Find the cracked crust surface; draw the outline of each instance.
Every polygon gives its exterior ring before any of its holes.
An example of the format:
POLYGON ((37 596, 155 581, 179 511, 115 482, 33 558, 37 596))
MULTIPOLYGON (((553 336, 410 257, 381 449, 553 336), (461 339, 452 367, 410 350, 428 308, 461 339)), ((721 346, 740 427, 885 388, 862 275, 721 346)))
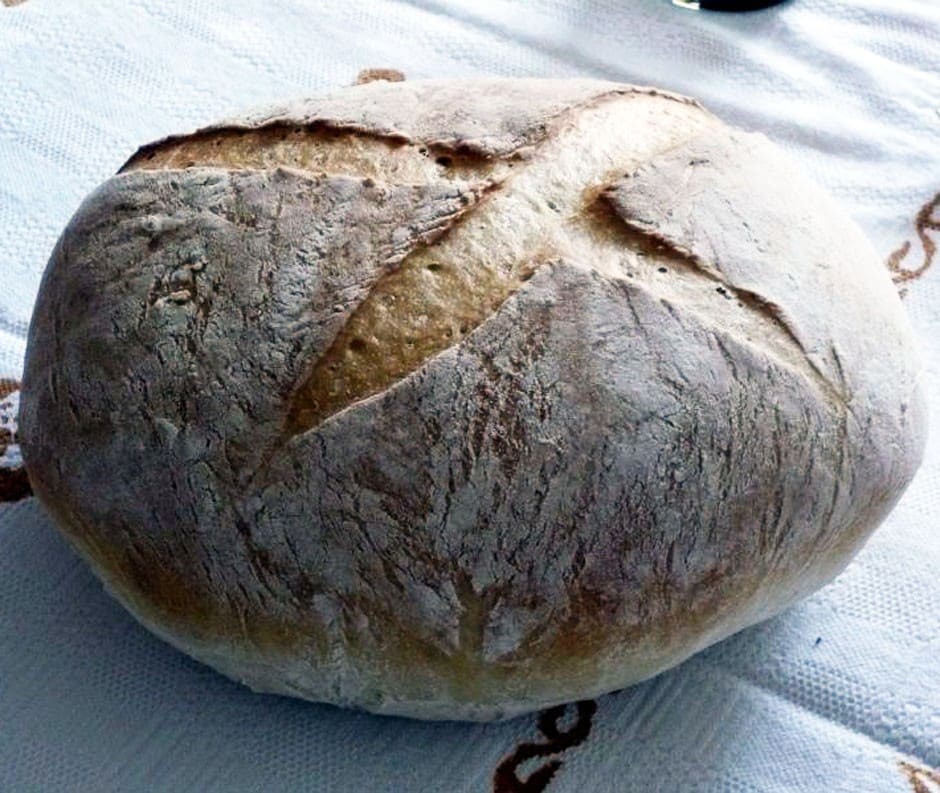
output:
POLYGON ((835 576, 900 496, 920 460, 925 430, 918 362, 898 298, 861 233, 761 137, 732 132, 688 99, 596 81, 374 82, 147 146, 85 202, 58 243, 42 286, 30 335, 22 410, 23 448, 36 492, 118 598, 144 623, 176 646, 257 689, 424 718, 498 718, 608 691, 650 676, 738 629, 774 614, 835 576))

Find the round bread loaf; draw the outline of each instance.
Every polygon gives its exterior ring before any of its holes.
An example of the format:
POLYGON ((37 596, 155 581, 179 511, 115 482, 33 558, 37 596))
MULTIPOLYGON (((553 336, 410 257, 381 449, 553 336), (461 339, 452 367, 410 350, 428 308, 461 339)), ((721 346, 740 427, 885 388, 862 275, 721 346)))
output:
POLYGON ((854 223, 762 137, 727 128, 692 100, 655 90, 599 81, 497 80, 368 83, 147 145, 83 203, 58 242, 42 283, 30 331, 21 415, 24 455, 35 492, 114 595, 147 627, 188 654, 257 689, 419 718, 494 719, 617 689, 658 673, 725 636, 773 615, 835 577, 897 501, 922 458, 926 414, 911 331, 888 276, 854 223))

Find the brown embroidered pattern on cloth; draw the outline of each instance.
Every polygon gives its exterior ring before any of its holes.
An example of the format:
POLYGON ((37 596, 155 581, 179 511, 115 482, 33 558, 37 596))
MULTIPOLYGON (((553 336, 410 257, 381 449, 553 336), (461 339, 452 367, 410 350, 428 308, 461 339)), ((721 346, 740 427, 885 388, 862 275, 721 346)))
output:
POLYGON ((934 213, 940 208, 940 191, 933 198, 923 205, 917 214, 914 222, 916 233, 923 249, 923 258, 919 266, 913 268, 909 268, 902 265, 912 248, 910 241, 906 241, 888 257, 887 266, 892 274, 892 279, 898 287, 902 297, 906 292, 906 288, 899 288, 905 284, 918 279, 924 275, 933 263, 937 247, 929 232, 934 231, 940 231, 940 218, 935 217, 934 213))
POLYGON ((522 781, 518 775, 519 766, 525 761, 539 757, 546 757, 563 752, 582 743, 589 735, 597 705, 594 700, 586 700, 575 703, 576 715, 574 723, 566 730, 559 729, 559 723, 569 705, 562 705, 548 709, 539 714, 537 722, 538 729, 548 741, 544 743, 524 742, 519 744, 513 752, 501 761, 495 772, 493 782, 493 793, 540 793, 545 790, 563 763, 561 759, 555 758, 544 764, 522 781))
POLYGON ((940 789, 940 771, 922 768, 903 761, 899 763, 900 769, 907 777, 912 787, 913 793, 934 793, 935 790, 940 789))
POLYGON ((401 82, 405 80, 405 75, 399 70, 388 68, 368 68, 360 71, 357 77, 355 84, 359 85, 380 80, 391 82, 401 82))
POLYGON ((17 416, 19 400, 19 383, 13 380, 0 378, 0 502, 16 501, 31 495, 31 490, 25 469, 22 464, 17 437, 17 416))
POLYGON ((26 0, 2 0, 2 4, 6 7, 10 7, 22 4, 26 0))

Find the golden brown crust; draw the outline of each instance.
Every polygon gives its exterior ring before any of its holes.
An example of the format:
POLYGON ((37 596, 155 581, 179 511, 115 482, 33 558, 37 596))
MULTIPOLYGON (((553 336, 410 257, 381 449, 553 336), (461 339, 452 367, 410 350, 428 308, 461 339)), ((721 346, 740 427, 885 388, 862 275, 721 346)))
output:
POLYGON ((362 399, 386 389, 416 369, 432 356, 458 343, 497 309, 531 274, 538 265, 535 260, 505 275, 493 267, 462 268, 442 255, 438 247, 434 246, 416 251, 394 272, 379 281, 314 367, 312 372, 294 395, 285 431, 291 435, 313 428, 330 415, 362 399))
POLYGON ((454 152, 427 144, 413 142, 402 136, 371 133, 325 122, 306 125, 275 123, 256 129, 223 128, 181 137, 142 147, 120 171, 214 167, 234 169, 267 169, 279 167, 291 167, 315 173, 344 174, 397 183, 420 182, 448 179, 480 179, 491 174, 493 164, 485 158, 454 152))

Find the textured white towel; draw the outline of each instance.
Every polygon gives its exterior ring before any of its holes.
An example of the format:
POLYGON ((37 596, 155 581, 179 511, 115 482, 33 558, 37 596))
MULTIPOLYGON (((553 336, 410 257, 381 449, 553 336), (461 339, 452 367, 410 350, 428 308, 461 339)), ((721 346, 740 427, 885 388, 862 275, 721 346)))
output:
MULTIPOLYGON (((935 431, 922 472, 890 519, 838 581, 776 620, 745 632, 645 684, 566 712, 560 723, 568 739, 548 741, 534 716, 496 725, 429 724, 358 714, 249 692, 179 654, 141 629, 117 606, 61 540, 33 499, 0 507, 0 791, 489 791, 726 791, 939 792, 940 734, 940 263, 908 284, 906 304, 925 348, 935 431), (516 783, 534 772, 544 781, 550 761, 562 762, 548 785, 516 783), (513 756, 539 755, 513 767, 513 756)), ((910 242, 900 267, 918 268, 927 253, 913 226, 919 209, 940 192, 940 3, 932 0, 797 0, 764 12, 736 15, 693 13, 659 0, 284 0, 95 0, 28 0, 0 10, 0 377, 18 378, 32 302, 55 238, 86 193, 112 173, 140 142, 214 120, 251 105, 348 84, 362 67, 391 66, 417 77, 473 75, 585 75, 660 85, 696 96, 730 122, 767 133, 844 203, 885 257, 910 242)), ((924 238, 940 237, 925 211, 920 219, 924 238)))

